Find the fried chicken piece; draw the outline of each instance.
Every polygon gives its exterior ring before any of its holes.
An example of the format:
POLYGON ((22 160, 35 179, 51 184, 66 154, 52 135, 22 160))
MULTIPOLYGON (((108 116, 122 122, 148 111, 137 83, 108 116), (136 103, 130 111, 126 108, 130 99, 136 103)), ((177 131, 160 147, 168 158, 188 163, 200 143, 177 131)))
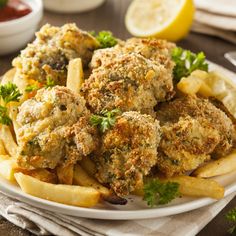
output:
POLYGON ((175 174, 182 174, 188 171, 195 169, 205 161, 210 159, 210 155, 218 144, 220 140, 220 135, 217 129, 215 129, 212 125, 207 119, 199 117, 200 118, 193 118, 187 115, 188 116, 182 117, 176 122, 167 124, 161 127, 162 133, 162 138, 160 144, 158 148, 158 158, 157 165, 158 169, 166 175, 171 176, 175 174))
POLYGON ((88 121, 90 113, 85 106, 85 100, 81 97, 65 87, 56 86, 50 89, 42 89, 38 91, 35 97, 24 102, 19 108, 19 113, 17 117, 17 122, 19 123, 20 127, 17 133, 17 139, 19 147, 19 151, 17 159, 18 165, 26 169, 41 168, 49 168, 53 169, 59 165, 67 165, 75 163, 78 160, 92 152, 97 147, 96 138, 96 129, 90 126, 88 121))
POLYGON ((161 101, 165 101, 167 95, 172 89, 172 82, 168 81, 166 76, 162 76, 165 72, 163 65, 158 65, 136 53, 132 53, 128 54, 123 54, 118 57, 108 64, 93 70, 92 75, 84 82, 82 89, 82 93, 86 100, 88 105, 92 112, 97 113, 101 112, 103 110, 111 110, 115 108, 119 108, 123 111, 139 111, 143 113, 151 113, 151 112, 156 104, 161 101))
POLYGON ((157 163, 157 149, 160 139, 160 129, 158 121, 154 120, 150 115, 143 115, 138 112, 130 111, 132 112, 126 112, 116 118, 116 122, 114 126, 103 135, 102 140, 101 153, 95 160, 98 170, 98 172, 96 176, 101 183, 109 184, 115 193, 119 196, 123 196, 127 195, 137 187, 142 186, 143 182, 143 176, 147 175, 152 167, 157 163))
POLYGON ((188 115, 193 118, 197 119, 202 118, 208 121, 213 128, 219 132, 220 138, 219 142, 211 154, 216 157, 221 157, 227 154, 231 151, 236 136, 235 135, 236 133, 232 122, 228 116, 221 110, 215 107, 209 100, 201 98, 188 96, 184 97, 178 98, 171 102, 161 105, 158 109, 157 113, 157 117, 160 121, 161 125, 168 123, 177 123, 180 117, 185 117, 188 115))
POLYGON ((36 35, 35 41, 27 46, 26 49, 22 50, 20 55, 13 60, 13 66, 17 68, 25 79, 30 79, 37 80, 42 83, 45 83, 47 78, 50 77, 59 85, 66 85, 67 67, 69 60, 80 57, 82 60, 84 66, 87 66, 91 59, 93 52, 99 45, 96 39, 86 32, 81 30, 77 28, 75 24, 66 24, 61 27, 54 27, 47 24, 41 28, 41 29, 36 35))

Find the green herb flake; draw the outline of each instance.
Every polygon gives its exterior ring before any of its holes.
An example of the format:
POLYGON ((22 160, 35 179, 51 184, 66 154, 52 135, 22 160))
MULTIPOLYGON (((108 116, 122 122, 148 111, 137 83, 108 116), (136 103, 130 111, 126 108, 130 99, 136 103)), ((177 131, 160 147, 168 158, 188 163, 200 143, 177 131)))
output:
POLYGON ((6 104, 10 103, 8 102, 12 102, 14 101, 18 102, 21 95, 22 95, 19 90, 17 86, 14 84, 10 82, 6 83, 8 84, 2 85, 0 87, 0 96, 3 100, 5 103, 6 104))
POLYGON ((148 206, 153 207, 159 205, 167 204, 175 198, 179 196, 179 184, 175 182, 166 182, 164 183, 162 182, 158 179, 155 179, 151 180, 144 185, 144 195, 143 199, 147 202, 148 206))
POLYGON ((0 8, 5 7, 7 5, 8 1, 9 0, 0 0, 0 8))
POLYGON ((118 40, 113 36, 112 32, 108 31, 101 31, 96 35, 94 31, 92 31, 91 34, 93 36, 96 38, 100 45, 100 48, 109 48, 115 46, 118 42, 118 40))
POLYGON ((38 90, 40 88, 36 85, 29 85, 25 88, 25 92, 29 92, 28 93, 38 90))
POLYGON ((116 120, 116 116, 120 114, 122 112, 118 109, 114 109, 110 111, 102 111, 100 115, 92 115, 90 119, 90 123, 95 126, 98 126, 101 132, 103 133, 109 129, 113 126, 115 125, 116 120))
MULTIPOLYGON (((226 214, 226 219, 231 222, 236 223, 236 208, 235 208, 231 210, 226 214)), ((232 226, 228 231, 230 233, 234 235, 236 234, 236 225, 232 226)))
POLYGON ((208 65, 206 61, 205 60, 205 54, 202 52, 200 52, 196 54, 188 50, 185 50, 179 47, 176 47, 172 52, 172 59, 175 63, 175 66, 173 70, 173 74, 175 82, 179 82, 179 80, 183 77, 189 76, 192 72, 198 69, 200 70, 207 71, 208 71, 208 65))
POLYGON ((0 97, 2 105, 0 107, 0 123, 6 125, 10 125, 12 122, 8 114, 7 104, 11 102, 18 102, 20 98, 21 94, 17 86, 14 84, 10 82, 6 83, 8 84, 0 85, 0 97))
POLYGON ((55 86, 56 86, 55 82, 51 77, 47 77, 46 84, 45 83, 45 88, 51 88, 55 86))
POLYGON ((2 106, 0 106, 0 123, 5 125, 9 125, 13 122, 12 121, 8 115, 7 112, 7 108, 2 106))

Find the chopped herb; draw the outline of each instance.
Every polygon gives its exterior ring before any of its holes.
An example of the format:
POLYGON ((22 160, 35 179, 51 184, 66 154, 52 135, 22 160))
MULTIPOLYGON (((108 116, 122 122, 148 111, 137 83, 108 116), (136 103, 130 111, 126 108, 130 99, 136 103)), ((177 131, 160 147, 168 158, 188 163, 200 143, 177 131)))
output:
POLYGON ((172 59, 175 63, 175 66, 173 72, 175 82, 179 82, 180 79, 189 75, 195 70, 200 69, 198 70, 208 71, 208 65, 206 61, 205 60, 205 54, 202 52, 197 53, 199 54, 192 53, 191 51, 182 49, 183 48, 177 47, 172 51, 172 59))
MULTIPOLYGON (((230 221, 234 223, 236 223, 236 208, 235 208, 231 210, 226 214, 226 218, 229 222, 230 221)), ((236 225, 235 225, 229 229, 228 232, 234 235, 236 234, 236 225)))
POLYGON ((168 182, 164 183, 157 179, 153 179, 144 185, 144 199, 150 207, 169 203, 172 200, 178 196, 179 196, 179 184, 175 182, 168 182))
POLYGON ((18 102, 21 95, 22 95, 19 90, 17 86, 14 84, 10 82, 6 83, 8 84, 2 85, 0 87, 0 96, 3 100, 5 103, 6 104, 12 101, 14 101, 18 102))
POLYGON ((117 39, 113 36, 112 32, 108 31, 101 31, 96 35, 97 34, 93 31, 89 33, 91 34, 91 35, 95 37, 98 41, 100 45, 100 48, 109 48, 114 46, 118 43, 117 39))
POLYGON ((0 0, 0 8, 1 8, 7 5, 8 0, 0 0))
POLYGON ((51 88, 55 86, 56 85, 54 80, 50 77, 47 77, 47 79, 46 83, 45 88, 51 88))
POLYGON ((9 102, 18 102, 21 95, 22 95, 16 85, 10 82, 6 83, 8 84, 2 85, 0 87, 0 99, 2 100, 3 106, 0 106, 0 123, 6 125, 10 125, 12 121, 11 120, 8 114, 8 110, 6 106, 9 102))
POLYGON ((95 126, 98 126, 100 130, 100 131, 104 133, 106 130, 110 129, 114 125, 116 121, 116 116, 122 112, 118 109, 113 109, 115 110, 108 111, 104 111, 99 115, 92 115, 90 119, 90 123, 95 126))
POLYGON ((25 88, 25 92, 29 92, 28 93, 38 90, 39 88, 37 85, 33 84, 34 85, 29 85, 25 88))
POLYGON ((7 113, 7 109, 6 107, 0 106, 0 123, 6 125, 10 125, 12 122, 7 113))

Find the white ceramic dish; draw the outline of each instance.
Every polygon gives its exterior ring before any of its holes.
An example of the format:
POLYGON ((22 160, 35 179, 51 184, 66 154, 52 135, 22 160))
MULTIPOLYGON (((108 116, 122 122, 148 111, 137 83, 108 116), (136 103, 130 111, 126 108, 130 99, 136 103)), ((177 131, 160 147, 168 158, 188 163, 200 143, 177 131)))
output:
POLYGON ((43 0, 44 5, 45 9, 52 11, 63 13, 69 13, 82 12, 94 9, 98 7, 102 4, 103 4, 105 0, 43 0))
MULTIPOLYGON (((98 219, 120 220, 131 219, 141 219, 154 218, 172 215, 196 209, 210 204, 216 201, 210 198, 195 198, 185 197, 176 199, 169 204, 156 208, 151 208, 147 207, 140 197, 132 196, 128 197, 128 203, 124 206, 119 206, 107 204, 99 205, 93 208, 86 208, 71 206, 54 202, 53 202, 35 197, 22 192, 18 186, 12 184, 6 180, 0 177, 0 190, 7 195, 34 206, 54 212, 75 216, 98 219)), ((219 182, 223 184, 226 188, 225 196, 227 196, 231 193, 236 191, 236 172, 217 178, 219 182)))
MULTIPOLYGON (((98 219, 120 220, 131 219, 141 219, 154 218, 172 215, 189 211, 214 203, 216 200, 209 198, 196 198, 184 197, 176 199, 169 204, 161 206, 157 208, 149 208, 141 198, 142 197, 132 196, 128 197, 128 204, 121 206, 114 205, 108 204, 101 204, 93 208, 86 208, 71 206, 50 201, 38 198, 22 192, 19 187, 0 177, 0 190, 7 195, 34 206, 54 212, 75 216, 98 219)), ((225 187, 225 197, 232 193, 236 191, 236 171, 229 174, 222 176, 214 178, 225 187)), ((233 73, 213 63, 209 62, 210 66, 210 70, 217 70, 223 74, 236 83, 236 75, 233 73)))
POLYGON ((21 0, 26 3, 32 8, 32 12, 29 14, 21 18, 5 22, 0 22, 0 55, 4 55, 7 54, 12 53, 24 47, 33 37, 35 32, 36 32, 38 23, 39 23, 42 17, 43 9, 42 4, 42 0, 21 0))

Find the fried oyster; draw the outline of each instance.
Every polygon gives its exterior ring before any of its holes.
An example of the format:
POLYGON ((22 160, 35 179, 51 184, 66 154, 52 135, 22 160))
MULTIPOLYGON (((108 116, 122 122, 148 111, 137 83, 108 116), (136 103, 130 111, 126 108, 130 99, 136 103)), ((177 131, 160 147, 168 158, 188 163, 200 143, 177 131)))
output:
POLYGON ((24 102, 19 108, 19 113, 17 117, 17 121, 20 127, 17 133, 17 139, 19 146, 19 151, 17 161, 20 167, 28 169, 39 168, 48 168, 53 169, 59 165, 67 165, 76 163, 76 161, 87 155, 97 148, 98 143, 97 134, 97 130, 89 124, 89 117, 90 113, 85 106, 85 102, 83 98, 64 87, 56 86, 51 89, 42 89, 38 91, 35 97, 24 102))
POLYGON ((42 27, 38 33, 36 33, 36 37, 35 41, 27 46, 26 49, 22 50, 20 55, 13 60, 13 64, 24 78, 28 80, 36 80, 44 84, 49 76, 51 78, 55 81, 55 84, 62 85, 66 85, 67 68, 69 61, 72 59, 80 57, 83 61, 83 65, 86 67, 90 61, 94 50, 98 47, 99 44, 96 39, 86 32, 79 29, 77 27, 75 24, 66 24, 61 27, 55 27, 48 24, 42 27))
POLYGON ((210 159, 210 155, 214 157, 220 157, 226 155, 231 151, 235 137, 235 130, 232 122, 223 111, 215 107, 209 100, 201 98, 187 96, 185 97, 178 98, 168 103, 163 104, 158 108, 157 117, 159 119, 162 126, 162 139, 159 147, 158 162, 158 168, 164 173, 169 176, 176 174, 181 174, 196 168, 206 160, 210 159))
POLYGON ((148 174, 152 166, 154 166, 157 162, 157 149, 160 139, 160 130, 159 123, 150 116, 141 114, 138 112, 133 111, 129 112, 125 112, 121 115, 117 117, 115 125, 102 136, 102 140, 101 150, 98 158, 94 158, 97 165, 98 171, 96 176, 101 183, 108 184, 117 195, 122 196, 128 195, 130 192, 143 185, 143 177, 148 174))

